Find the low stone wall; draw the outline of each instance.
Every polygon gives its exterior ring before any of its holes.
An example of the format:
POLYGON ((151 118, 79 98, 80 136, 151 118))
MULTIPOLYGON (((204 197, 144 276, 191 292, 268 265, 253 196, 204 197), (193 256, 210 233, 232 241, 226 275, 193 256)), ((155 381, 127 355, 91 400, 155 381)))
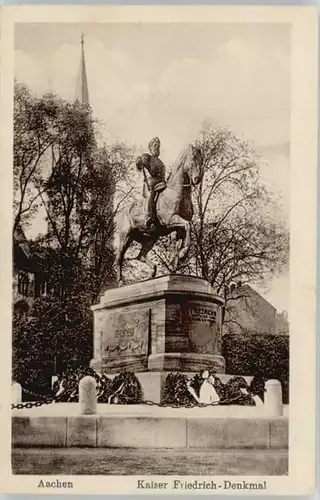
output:
MULTIPOLYGON (((210 406, 202 407, 196 406, 192 408, 178 407, 169 407, 145 404, 135 405, 125 405, 98 403, 94 414, 107 417, 156 418, 183 418, 214 419, 221 418, 244 419, 251 418, 255 419, 259 418, 284 417, 289 417, 289 406, 283 406, 282 415, 270 415, 264 405, 260 406, 224 405, 210 406)), ((12 410, 12 417, 39 417, 43 416, 48 417, 76 417, 82 415, 82 408, 80 403, 53 403, 34 408, 25 408, 12 410)))
POLYGON ((138 448, 191 448, 217 450, 222 449, 242 449, 246 448, 275 449, 288 449, 288 419, 284 417, 264 418, 201 418, 189 417, 181 418, 109 416, 96 414, 97 415, 63 416, 12 416, 12 447, 54 447, 58 448, 75 447, 138 448))

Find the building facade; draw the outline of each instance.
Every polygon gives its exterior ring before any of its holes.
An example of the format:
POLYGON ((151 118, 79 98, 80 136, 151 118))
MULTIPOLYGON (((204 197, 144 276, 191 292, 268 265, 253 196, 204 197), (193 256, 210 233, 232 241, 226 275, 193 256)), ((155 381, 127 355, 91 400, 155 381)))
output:
POLYGON ((47 281, 44 274, 41 270, 40 261, 40 257, 31 251, 29 242, 26 237, 20 225, 14 230, 13 237, 13 266, 12 283, 13 303, 14 311, 23 314, 27 314, 35 298, 46 294, 47 290, 47 281))
POLYGON ((288 335, 289 333, 290 328, 289 324, 288 315, 287 311, 283 311, 276 314, 276 334, 279 335, 288 335))
POLYGON ((276 308, 273 306, 249 285, 244 285, 236 289, 233 294, 234 298, 228 300, 225 313, 225 318, 223 330, 224 334, 276 334, 276 308))

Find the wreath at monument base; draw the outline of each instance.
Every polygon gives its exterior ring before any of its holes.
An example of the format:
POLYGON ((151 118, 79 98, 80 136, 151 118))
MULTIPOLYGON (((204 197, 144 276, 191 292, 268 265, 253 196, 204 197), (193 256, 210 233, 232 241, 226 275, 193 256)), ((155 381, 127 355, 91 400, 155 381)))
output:
MULTIPOLYGON (((169 373, 166 378, 164 389, 164 396, 163 398, 164 404, 170 405, 187 406, 194 405, 196 402, 194 398, 188 389, 188 378, 186 374, 180 373, 169 373)), ((198 394, 199 392, 202 381, 201 375, 197 374, 192 378, 191 386, 198 394)))
MULTIPOLYGON (((233 404, 245 406, 255 406, 255 402, 253 396, 258 394, 263 402, 264 384, 264 380, 256 377, 252 381, 250 386, 242 376, 234 376, 225 384, 214 374, 215 383, 214 388, 219 400, 214 404, 225 405, 233 404)), ((169 373, 166 379, 164 389, 164 403, 168 405, 181 406, 193 406, 201 403, 199 400, 201 386, 204 381, 204 372, 201 374, 197 374, 190 379, 184 373, 169 373)))
MULTIPOLYGON (((82 378, 89 375, 96 379, 97 387, 97 402, 102 403, 128 405, 126 404, 144 404, 141 384, 135 374, 131 372, 121 372, 112 379, 104 375, 100 375, 92 369, 86 366, 68 370, 59 375, 53 387, 53 392, 56 402, 79 402, 79 383, 82 378)), ((200 391, 203 383, 210 376, 209 372, 195 374, 191 379, 184 373, 168 373, 165 382, 163 392, 163 400, 160 405, 179 407, 189 407, 201 405, 200 391)), ((254 395, 258 395, 263 402, 264 380, 254 376, 250 386, 242 376, 234 376, 225 384, 214 374, 214 388, 217 398, 214 404, 225 405, 231 404, 255 406, 254 395)))
POLYGON ((142 389, 139 381, 134 373, 128 372, 120 372, 111 382, 109 386, 105 386, 107 390, 103 390, 98 396, 98 403, 121 404, 140 404, 142 401, 142 389))
POLYGON ((138 404, 142 402, 142 391, 140 383, 134 373, 128 372, 121 372, 112 379, 104 375, 100 375, 92 369, 88 367, 78 367, 80 368, 67 370, 59 375, 53 387, 53 392, 58 402, 79 402, 79 383, 82 378, 86 376, 91 376, 96 379, 97 387, 97 403, 122 404, 138 404))

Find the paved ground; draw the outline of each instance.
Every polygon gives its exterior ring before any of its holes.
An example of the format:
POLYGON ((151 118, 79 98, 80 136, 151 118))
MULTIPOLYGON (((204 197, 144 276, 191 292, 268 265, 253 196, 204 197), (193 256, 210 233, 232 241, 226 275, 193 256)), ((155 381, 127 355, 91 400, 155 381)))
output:
POLYGON ((164 449, 103 449, 81 448, 66 448, 62 449, 14 449, 12 455, 13 474, 58 475, 186 475, 288 475, 288 450, 228 450, 216 451, 164 449))

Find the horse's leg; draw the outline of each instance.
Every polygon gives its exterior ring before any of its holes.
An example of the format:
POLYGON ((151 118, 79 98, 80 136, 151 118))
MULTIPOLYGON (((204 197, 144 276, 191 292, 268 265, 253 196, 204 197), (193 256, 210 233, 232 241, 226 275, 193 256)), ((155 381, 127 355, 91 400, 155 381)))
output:
POLYGON ((177 232, 177 240, 180 239, 182 244, 177 245, 176 250, 177 248, 175 259, 175 263, 178 269, 179 263, 186 258, 191 245, 191 232, 190 223, 178 215, 176 215, 171 218, 170 223, 170 227, 177 232))
POLYGON ((179 260, 181 261, 185 259, 189 251, 191 244, 191 229, 190 222, 186 221, 184 221, 185 235, 183 242, 183 244, 179 254, 179 260))
POLYGON ((153 278, 156 276, 157 268, 156 264, 149 259, 148 260, 147 255, 153 247, 156 241, 156 239, 148 239, 143 242, 139 253, 136 259, 148 265, 151 270, 151 274, 150 274, 149 278, 153 278))
POLYGON ((183 241, 183 236, 181 236, 181 231, 176 231, 175 251, 175 253, 173 261, 173 268, 174 272, 176 272, 178 268, 179 264, 179 257, 183 241))

